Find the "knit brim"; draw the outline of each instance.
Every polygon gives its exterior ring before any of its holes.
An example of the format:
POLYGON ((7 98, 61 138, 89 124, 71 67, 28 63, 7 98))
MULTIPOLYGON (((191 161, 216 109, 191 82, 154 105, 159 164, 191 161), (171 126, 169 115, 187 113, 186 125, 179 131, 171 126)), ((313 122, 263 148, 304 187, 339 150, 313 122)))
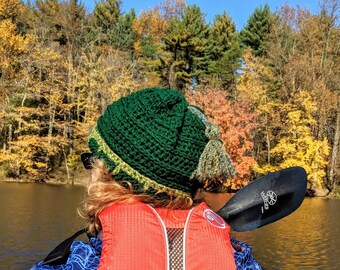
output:
POLYGON ((186 188, 185 192, 190 192, 189 188, 185 186, 170 188, 155 181, 142 174, 133 168, 116 154, 110 148, 103 139, 98 130, 96 126, 91 133, 89 137, 88 143, 91 150, 95 154, 97 158, 104 160, 107 166, 110 173, 117 182, 129 181, 134 188, 136 192, 151 193, 157 193, 164 192, 170 195, 179 196, 183 196, 187 194, 181 190, 186 188))

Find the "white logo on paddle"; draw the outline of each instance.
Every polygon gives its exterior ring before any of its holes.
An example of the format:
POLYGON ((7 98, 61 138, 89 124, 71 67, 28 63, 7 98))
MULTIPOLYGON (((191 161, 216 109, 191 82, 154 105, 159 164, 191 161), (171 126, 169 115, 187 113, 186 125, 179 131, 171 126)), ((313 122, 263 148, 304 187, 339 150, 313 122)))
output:
POLYGON ((277 195, 272 191, 270 190, 266 192, 262 191, 261 194, 262 200, 263 198, 264 206, 261 208, 262 212, 263 214, 265 210, 268 210, 270 205, 274 205, 276 203, 277 199, 277 195))

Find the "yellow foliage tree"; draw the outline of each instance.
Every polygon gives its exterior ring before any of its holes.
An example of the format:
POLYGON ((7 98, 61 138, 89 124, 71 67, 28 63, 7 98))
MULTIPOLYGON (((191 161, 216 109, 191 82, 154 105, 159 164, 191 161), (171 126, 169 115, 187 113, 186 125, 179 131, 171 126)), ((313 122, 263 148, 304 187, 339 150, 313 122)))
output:
POLYGON ((7 70, 6 74, 9 75, 12 68, 14 68, 18 62, 18 57, 27 51, 28 46, 31 39, 29 36, 24 37, 16 33, 16 26, 9 18, 4 20, 0 21, 0 70, 7 70))
POLYGON ((250 48, 245 50, 245 51, 242 57, 245 64, 243 71, 244 72, 239 78, 237 85, 237 93, 238 97, 242 100, 247 100, 249 104, 255 111, 259 105, 264 104, 268 102, 268 91, 269 93, 268 84, 268 80, 264 80, 264 78, 272 78, 273 76, 268 68, 262 63, 260 58, 254 56, 250 48))
POLYGON ((66 144, 66 139, 62 138, 53 137, 52 141, 58 141, 55 143, 51 142, 51 140, 46 137, 42 137, 38 135, 34 134, 32 135, 27 135, 19 136, 18 140, 11 142, 11 149, 1 151, 0 156, 0 162, 6 162, 9 166, 12 175, 19 176, 25 174, 36 177, 38 176, 42 177, 45 175, 41 172, 46 172, 49 168, 48 162, 50 157, 46 154, 46 149, 47 147, 50 155, 56 154, 60 151, 59 147, 63 144, 59 141, 61 140, 66 144))
POLYGON ((275 165, 268 164, 262 167, 255 165, 255 170, 260 173, 264 173, 270 171, 274 171, 293 166, 302 166, 307 171, 308 179, 312 186, 317 188, 322 186, 326 172, 327 158, 329 154, 329 147, 327 139, 318 140, 313 137, 311 127, 315 122, 313 115, 317 109, 316 104, 311 98, 310 94, 305 91, 301 91, 296 97, 294 104, 288 104, 283 106, 282 110, 286 117, 283 122, 283 124, 286 129, 283 135, 276 146, 270 151, 275 160, 275 165))
POLYGON ((15 21, 17 17, 22 15, 24 11, 24 7, 22 2, 18 0, 0 0, 0 20, 9 19, 15 21))
MULTIPOLYGON (((137 55, 151 58, 156 54, 160 52, 161 46, 161 40, 164 35, 166 30, 169 26, 169 23, 172 18, 179 15, 185 8, 185 0, 165 0, 165 1, 156 6, 152 9, 149 9, 142 11, 141 15, 134 21, 133 28, 137 36, 137 38, 134 44, 134 49, 137 55)), ((148 62, 150 65, 150 60, 148 62)), ((153 64, 151 61, 151 65, 153 64)))
POLYGON ((238 101, 243 103, 248 109, 257 113, 257 121, 258 125, 254 134, 254 138, 257 160, 261 164, 266 163, 271 164, 271 152, 272 144, 275 143, 275 133, 278 127, 281 125, 279 111, 278 109, 281 105, 275 96, 275 92, 271 88, 270 82, 274 80, 274 76, 272 70, 264 63, 264 59, 254 56, 250 48, 247 48, 243 54, 243 58, 245 65, 243 69, 243 74, 240 76, 236 86, 236 93, 238 101))
POLYGON ((17 65, 19 56, 27 51, 27 47, 30 41, 30 36, 24 37, 17 33, 16 18, 22 15, 24 11, 24 7, 21 1, 15 0, 0 0, 0 69, 2 74, 2 78, 6 77, 12 72, 11 68, 17 65))

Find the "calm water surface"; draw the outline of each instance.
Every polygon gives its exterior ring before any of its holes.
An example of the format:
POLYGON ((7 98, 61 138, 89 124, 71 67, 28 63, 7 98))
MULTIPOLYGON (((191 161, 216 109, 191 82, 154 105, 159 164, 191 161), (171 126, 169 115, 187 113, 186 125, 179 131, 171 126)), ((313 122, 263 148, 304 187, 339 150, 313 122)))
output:
MULTIPOLYGON (((0 230, 1 234, 0 249, 0 269, 29 269, 31 265, 43 258, 60 242, 84 226, 83 222, 77 215, 76 210, 84 197, 84 189, 80 187, 31 184, 0 183, 0 230)), ((266 269, 340 269, 340 200, 314 199, 306 199, 301 207, 293 214, 275 223, 250 232, 233 233, 233 236, 252 245, 255 256, 266 269)))

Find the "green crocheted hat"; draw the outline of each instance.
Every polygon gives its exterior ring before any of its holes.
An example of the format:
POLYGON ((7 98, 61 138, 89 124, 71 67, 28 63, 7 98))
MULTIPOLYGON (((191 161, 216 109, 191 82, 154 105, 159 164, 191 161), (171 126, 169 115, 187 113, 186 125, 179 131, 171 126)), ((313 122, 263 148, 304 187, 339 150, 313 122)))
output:
POLYGON ((95 157, 104 161, 114 179, 119 182, 129 181, 136 192, 152 194, 165 192, 168 194, 177 196, 191 193, 198 183, 208 191, 224 191, 223 183, 234 176, 235 172, 229 157, 224 151, 217 126, 209 122, 206 117, 199 108, 189 105, 182 94, 174 90, 154 88, 148 88, 131 94, 122 98, 108 106, 89 136, 88 144, 95 157))

